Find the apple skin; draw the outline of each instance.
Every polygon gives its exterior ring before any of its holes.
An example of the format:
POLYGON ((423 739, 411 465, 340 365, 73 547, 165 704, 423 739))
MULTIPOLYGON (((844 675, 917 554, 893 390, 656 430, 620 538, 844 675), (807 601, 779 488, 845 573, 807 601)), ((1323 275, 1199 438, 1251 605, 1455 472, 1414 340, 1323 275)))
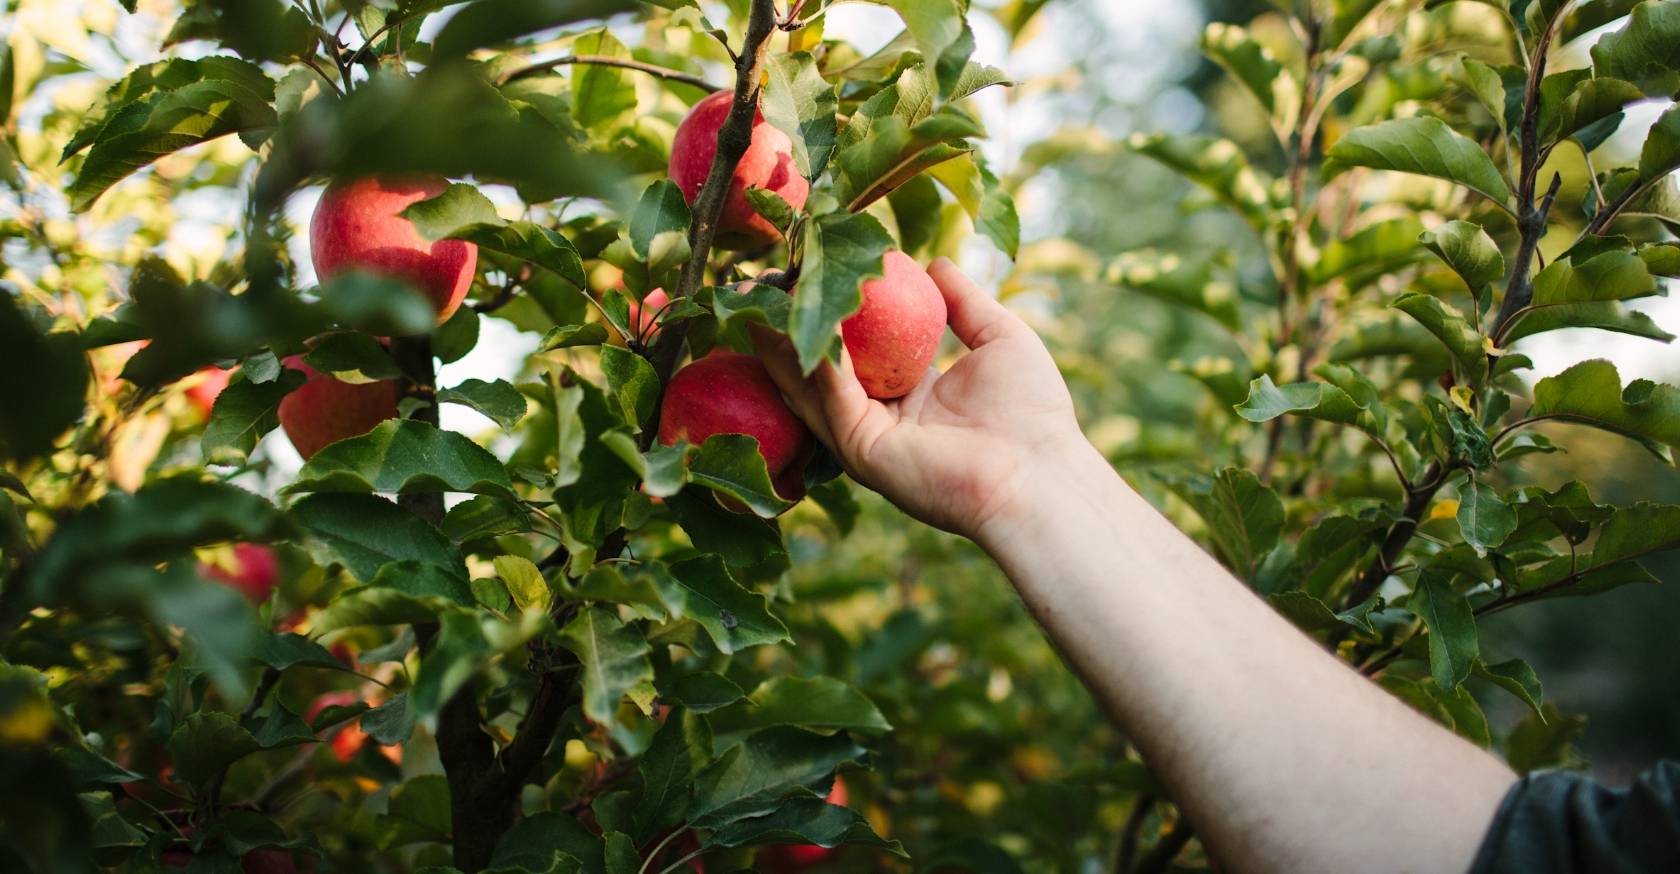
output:
MULTIPOLYGON (((822 863, 838 853, 838 848, 826 848, 815 845, 789 845, 767 846, 756 855, 755 870, 769 874, 797 874, 822 863)), ((830 804, 845 807, 848 803, 848 795, 843 781, 837 776, 833 787, 825 800, 830 804)))
POLYGON ((248 543, 238 543, 233 548, 233 568, 226 568, 208 563, 200 565, 201 574, 222 583, 246 596, 252 603, 261 604, 269 599, 279 580, 279 563, 275 552, 270 546, 248 543))
POLYGON ((198 371, 199 378, 186 392, 187 397, 206 418, 211 414, 216 400, 229 383, 233 372, 213 366, 208 366, 198 371))
POLYGON ((755 357, 721 348, 679 370, 669 383, 662 406, 659 441, 668 446, 680 441, 698 446, 714 434, 745 434, 756 438, 773 479, 807 456, 813 444, 811 432, 787 405, 762 363, 755 357))
POLYGON ((947 307, 938 286, 923 268, 903 252, 889 251, 883 259, 883 277, 866 281, 861 286, 862 303, 859 311, 842 322, 842 336, 857 376, 869 397, 885 400, 904 396, 920 383, 935 357, 947 320, 947 307))
POLYGON ((660 329, 657 321, 660 311, 670 304, 670 298, 662 288, 656 288, 648 293, 640 302, 628 300, 629 314, 628 322, 637 332, 644 343, 652 341, 658 334, 660 329))
MULTIPOLYGON (((805 205, 810 186, 793 161, 790 137, 764 120, 761 112, 754 117, 751 143, 736 169, 719 223, 715 245, 729 249, 751 249, 781 240, 781 231, 754 210, 744 194, 749 188, 765 189, 778 195, 797 211, 805 205)), ((707 178, 717 150, 717 137, 730 111, 734 94, 726 89, 697 102, 680 124, 674 137, 668 171, 672 180, 681 190, 691 206, 707 178)))
POLYGON ((283 429, 302 458, 306 461, 322 448, 340 440, 365 434, 383 421, 398 417, 398 386, 392 381, 358 384, 346 383, 312 369, 297 355, 284 359, 285 366, 303 372, 308 379, 303 385, 283 398, 278 409, 278 416, 283 429))
POLYGON ((409 206, 442 193, 449 183, 438 177, 392 178, 375 177, 335 183, 325 190, 312 217, 310 239, 313 265, 321 282, 356 269, 407 281, 428 298, 438 312, 438 324, 446 322, 465 298, 476 272, 477 246, 462 240, 429 241, 400 213, 409 206))
MULTIPOLYGON (((349 763, 363 747, 372 741, 361 727, 358 717, 328 729, 330 749, 340 762, 349 763)), ((355 693, 347 691, 336 691, 322 694, 314 700, 306 712, 305 721, 312 724, 315 718, 329 706, 352 707, 361 700, 355 693)), ((386 746, 374 743, 383 756, 394 764, 402 764, 402 745, 386 746)), ((378 706, 377 702, 369 701, 369 706, 378 706)))

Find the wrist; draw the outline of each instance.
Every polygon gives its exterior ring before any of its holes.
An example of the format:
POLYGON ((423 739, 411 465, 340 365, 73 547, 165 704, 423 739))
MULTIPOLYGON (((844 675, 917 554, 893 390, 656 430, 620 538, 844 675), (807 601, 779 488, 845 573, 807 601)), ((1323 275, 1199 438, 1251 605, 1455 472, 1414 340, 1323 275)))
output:
POLYGON ((1129 488, 1106 460, 1082 435, 1076 434, 1067 440, 1041 446, 1018 464, 998 492, 989 511, 978 523, 970 538, 1000 562, 1010 552, 1024 544, 1041 543, 1062 527, 1065 514, 1082 515, 1103 510, 1105 493, 1129 488))

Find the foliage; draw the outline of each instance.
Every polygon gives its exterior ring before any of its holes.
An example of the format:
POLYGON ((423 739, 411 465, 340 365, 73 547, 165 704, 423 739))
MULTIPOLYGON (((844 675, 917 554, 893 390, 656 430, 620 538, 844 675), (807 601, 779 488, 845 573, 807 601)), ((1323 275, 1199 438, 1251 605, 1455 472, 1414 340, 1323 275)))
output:
MULTIPOLYGON (((21 208, 0 222, 6 260, 0 314, 0 657, 0 767, 29 797, 1 808, 0 868, 152 870, 183 852, 219 871, 251 851, 277 851, 331 870, 669 871, 696 853, 715 870, 744 869, 767 843, 853 843, 838 863, 859 870, 1057 870, 1200 863, 1188 830, 973 547, 910 526, 820 462, 807 477, 811 500, 788 506, 749 439, 718 437, 701 447, 654 447, 661 387, 683 356, 746 343, 743 318, 788 332, 807 367, 836 352, 835 331, 889 247, 926 259, 978 234, 1018 262, 1006 293, 1095 285, 1110 307, 1132 308, 1141 294, 1185 313, 1166 339, 1207 353, 1126 379, 1140 415, 1190 386, 1198 400, 1123 448, 1092 431, 1118 463, 1156 468, 1135 481, 1281 612, 1397 696, 1524 769, 1575 764, 1579 718, 1559 713, 1526 663, 1492 658, 1483 619, 1532 602, 1653 580, 1639 561, 1676 545, 1680 508, 1597 504, 1589 484, 1535 485, 1591 427, 1680 462, 1680 391, 1591 360, 1537 381, 1517 341, 1569 327, 1670 339, 1628 302, 1658 294, 1680 269, 1680 110, 1670 110, 1625 162, 1603 147, 1632 104, 1680 90, 1672 3, 1314 2, 1207 29, 1202 45, 1261 124, 1257 136, 1138 134, 1123 149, 1184 176, 1248 235, 1222 251, 1075 254, 1065 241, 1024 242, 1013 199, 1045 172, 1121 150, 1056 131, 1005 172, 983 159, 974 96, 1008 75, 972 62, 972 19, 989 13, 1021 41, 1044 3, 890 2, 905 30, 872 56, 822 33, 829 1, 763 16, 770 3, 186 0, 168 6, 167 55, 96 86, 71 40, 20 27, 0 56, 0 175, 21 208), (289 204, 329 178, 377 173, 439 173, 458 183, 406 214, 427 237, 472 240, 481 252, 470 305, 442 327, 402 283, 354 273, 314 287, 295 261, 289 204), (764 118, 789 136, 814 192, 802 210, 761 192, 750 199, 791 241, 757 253, 713 253, 665 170, 673 128, 706 87, 729 88, 761 80, 764 118), (301 381, 279 361, 296 353, 346 381, 402 380, 405 418, 323 450, 298 470, 274 451, 277 406, 301 381), (466 356, 495 321, 544 335, 516 380, 437 383, 436 364, 466 356), (280 584, 252 604, 216 580, 239 544, 273 544, 280 584), (240 225, 192 237, 178 227, 194 198, 241 203, 240 225), (1497 735, 1471 690, 1487 687, 1534 714, 1497 735), (657 287, 674 293, 656 335, 631 322, 629 304, 657 287), (439 427, 439 402, 481 412, 497 429, 473 436, 439 427), (187 396, 214 365, 238 371, 207 416, 187 396), (851 812, 819 802, 839 773, 852 791, 851 812), (796 292, 734 286, 769 269, 796 292), (40 123, 22 124, 26 97, 52 92, 40 123), (1110 832, 1070 841, 1072 819, 1110 832)), ((1047 329, 1081 399, 1118 391, 1112 364, 1067 340, 1083 312, 1047 329)))

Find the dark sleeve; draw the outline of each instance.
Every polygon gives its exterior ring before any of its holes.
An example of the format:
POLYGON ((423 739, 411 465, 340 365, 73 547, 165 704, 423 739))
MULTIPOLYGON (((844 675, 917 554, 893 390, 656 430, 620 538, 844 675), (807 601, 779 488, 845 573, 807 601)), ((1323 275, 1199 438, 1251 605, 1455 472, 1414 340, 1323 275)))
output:
POLYGON ((1577 773, 1552 772, 1529 775, 1516 784, 1504 799, 1471 869, 1471 874, 1642 874, 1646 872, 1680 872, 1680 763, 1665 762, 1644 774, 1626 790, 1610 790, 1577 773))

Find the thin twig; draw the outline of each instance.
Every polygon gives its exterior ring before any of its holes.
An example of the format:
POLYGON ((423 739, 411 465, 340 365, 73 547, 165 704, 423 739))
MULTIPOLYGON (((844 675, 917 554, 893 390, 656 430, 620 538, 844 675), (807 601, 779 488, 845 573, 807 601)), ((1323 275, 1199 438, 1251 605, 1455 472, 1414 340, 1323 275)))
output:
POLYGON ((1136 874, 1161 874, 1169 869, 1173 861, 1194 836, 1194 831, 1185 820, 1180 819, 1139 861, 1135 869, 1136 874))
POLYGON ((569 55, 516 69, 501 77, 499 84, 507 83, 568 65, 590 65, 622 68, 641 72, 667 80, 682 83, 712 93, 722 89, 699 76, 681 71, 631 59, 600 55, 569 55))

